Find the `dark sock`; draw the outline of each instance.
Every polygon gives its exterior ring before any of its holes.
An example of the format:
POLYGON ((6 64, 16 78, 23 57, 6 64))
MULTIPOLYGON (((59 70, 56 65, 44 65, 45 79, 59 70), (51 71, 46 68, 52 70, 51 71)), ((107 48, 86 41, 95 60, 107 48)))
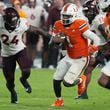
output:
POLYGON ((53 86, 56 97, 61 97, 61 80, 53 80, 53 86))

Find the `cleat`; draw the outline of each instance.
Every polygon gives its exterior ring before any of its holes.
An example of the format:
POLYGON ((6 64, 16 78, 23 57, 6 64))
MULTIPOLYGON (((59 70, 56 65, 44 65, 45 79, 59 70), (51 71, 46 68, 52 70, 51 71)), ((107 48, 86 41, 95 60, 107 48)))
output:
POLYGON ((24 90, 28 93, 31 93, 32 92, 31 87, 29 87, 24 90))
POLYGON ((27 93, 31 93, 32 91, 31 87, 28 82, 27 80, 22 80, 24 79, 20 78, 20 81, 23 86, 24 86, 25 90, 27 93))
POLYGON ((86 88, 86 77, 87 76, 83 75, 80 77, 82 80, 83 81, 79 84, 78 85, 78 95, 81 96, 84 92, 86 88))
POLYGON ((18 93, 15 92, 11 93, 11 103, 16 104, 18 103, 17 98, 17 94, 18 93))
POLYGON ((83 94, 77 97, 74 98, 76 99, 88 99, 88 97, 87 93, 83 93, 83 94))
POLYGON ((56 107, 60 107, 64 106, 64 101, 62 100, 57 99, 51 106, 56 107))
POLYGON ((18 101, 11 101, 12 104, 18 104, 18 101))

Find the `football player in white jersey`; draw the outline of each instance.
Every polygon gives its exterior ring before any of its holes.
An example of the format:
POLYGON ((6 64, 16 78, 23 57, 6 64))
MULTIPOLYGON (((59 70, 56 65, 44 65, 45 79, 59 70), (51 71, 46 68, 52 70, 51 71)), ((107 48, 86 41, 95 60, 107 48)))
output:
MULTIPOLYGON (((99 5, 102 10, 102 11, 106 12, 106 14, 104 20, 105 31, 106 31, 108 39, 110 40, 110 0, 100 0, 99 5)), ((107 64, 102 68, 101 73, 101 75, 98 81, 98 84, 104 88, 109 89, 110 90, 110 59, 107 64)), ((108 42, 109 46, 109 54, 110 52, 110 41, 108 42)), ((109 56, 109 60, 110 58, 109 56)))
POLYGON ((30 26, 26 19, 20 18, 18 13, 14 8, 10 7, 9 7, 5 9, 4 12, 3 16, 0 17, 0 32, 1 48, 1 55, 3 58, 3 73, 6 80, 6 85, 9 91, 10 91, 11 97, 11 103, 17 103, 17 94, 15 90, 15 86, 14 79, 15 81, 14 75, 15 77, 16 62, 18 63, 21 70, 22 76, 20 77, 20 81, 21 83, 24 87, 27 93, 31 93, 31 87, 27 80, 29 78, 30 74, 30 70, 31 62, 28 57, 26 51, 26 47, 22 40, 22 35, 26 30, 30 29, 37 32, 37 28, 30 26))
MULTIPOLYGON (((100 37, 101 41, 100 43, 102 43, 99 45, 103 45, 107 43, 107 37, 103 27, 104 19, 103 21, 104 17, 104 13, 99 13, 99 11, 97 7, 96 2, 93 0, 88 0, 84 2, 83 6, 83 10, 84 14, 88 19, 90 26, 91 26, 91 30, 94 32, 100 37)), ((89 82, 90 84, 92 72, 98 64, 104 64, 104 61, 105 57, 107 61, 109 58, 108 59, 108 55, 104 55, 106 54, 101 51, 99 51, 97 55, 98 56, 91 55, 90 60, 90 61, 84 72, 84 74, 86 77, 86 85, 85 85, 86 87, 84 92, 80 94, 77 95, 79 96, 75 98, 78 99, 88 99, 87 91, 88 87, 89 82)))

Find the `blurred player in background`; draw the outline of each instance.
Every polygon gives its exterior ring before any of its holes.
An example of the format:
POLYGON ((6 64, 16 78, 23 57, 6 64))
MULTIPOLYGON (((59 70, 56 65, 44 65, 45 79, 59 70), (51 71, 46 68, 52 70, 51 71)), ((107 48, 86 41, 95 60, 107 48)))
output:
POLYGON ((26 24, 26 20, 22 19, 21 21, 19 15, 17 12, 14 8, 6 8, 4 12, 3 18, 1 18, 1 22, 2 22, 0 26, 1 30, 0 31, 1 47, 2 45, 1 55, 3 58, 3 72, 7 82, 6 81, 6 85, 11 94, 11 103, 16 103, 17 101, 17 94, 14 88, 15 87, 14 80, 14 76, 16 64, 16 60, 17 61, 19 65, 22 72, 22 76, 21 76, 20 80, 23 85, 28 93, 31 93, 31 88, 27 80, 30 75, 30 62, 27 57, 26 52, 25 46, 22 41, 22 34, 29 28, 26 24), (25 62, 26 60, 26 64, 25 62))
MULTIPOLYGON (((110 0, 101 0, 99 3, 99 5, 104 12, 106 12, 106 14, 104 20, 105 31, 107 34, 108 39, 110 39, 110 0)), ((99 85, 105 88, 110 89, 110 61, 108 61, 106 65, 102 68, 101 73, 101 75, 98 81, 99 85)), ((109 50, 108 52, 110 55, 110 41, 108 41, 109 50)))
MULTIPOLYGON (((88 19, 92 31, 97 34, 101 41, 101 44, 99 45, 103 45, 107 43, 107 36, 105 32, 103 27, 104 19, 104 13, 100 12, 100 10, 98 10, 97 4, 98 3, 93 0, 88 0, 84 2, 83 6, 83 10, 84 14, 88 19)), ((87 91, 88 87, 89 82, 90 84, 92 72, 96 67, 99 64, 105 65, 104 64, 105 57, 108 61, 108 57, 106 57, 102 51, 99 51, 97 55, 96 56, 92 55, 91 54, 89 63, 84 72, 84 74, 86 77, 86 87, 85 91, 81 94, 78 94, 78 98, 77 96, 76 99, 88 99, 87 91)))
MULTIPOLYGON (((46 29, 51 32, 51 30, 55 22, 56 21, 60 19, 60 14, 61 10, 65 3, 65 0, 53 0, 53 6, 50 8, 48 18, 46 24, 46 29)), ((51 46, 48 48, 46 48, 48 46, 45 45, 45 49, 44 48, 46 54, 48 49, 48 68, 52 69, 56 68, 58 60, 59 53, 59 49, 57 48, 51 47, 51 46)), ((45 42, 48 42, 46 40, 48 39, 44 39, 45 42)))
POLYGON ((22 10, 22 5, 20 1, 18 0, 14 0, 14 2, 12 4, 14 7, 18 12, 21 18, 27 18, 27 17, 26 13, 22 10))
POLYGON ((26 51, 26 47, 23 41, 22 40, 22 35, 25 31, 29 29, 37 32, 38 30, 34 27, 29 25, 29 24, 25 18, 20 18, 18 12, 14 8, 10 7, 9 7, 4 10, 3 16, 0 17, 0 23, 1 21, 0 27, 0 31, 1 49, 1 55, 3 59, 3 73, 6 80, 6 85, 9 91, 10 91, 11 97, 11 103, 17 103, 17 94, 15 88, 15 82, 14 84, 15 78, 15 74, 16 62, 18 63, 21 70, 22 76, 20 77, 20 81, 23 86, 24 86, 25 90, 27 93, 31 93, 31 87, 27 80, 29 78, 30 74, 30 70, 31 62, 28 57, 26 51))
POLYGON ((3 13, 3 11, 6 7, 5 3, 1 1, 0 2, 0 17, 3 13))
POLYGON ((84 75, 80 76, 80 75, 82 71, 88 63, 89 57, 88 59, 89 54, 88 49, 88 38, 92 40, 93 40, 93 44, 89 50, 90 50, 91 53, 92 46, 94 47, 94 51, 95 51, 99 48, 96 47, 100 44, 100 40, 98 36, 89 30, 89 27, 87 23, 84 19, 78 17, 78 9, 76 5, 74 4, 69 3, 65 4, 61 11, 61 20, 59 20, 55 22, 52 35, 53 35, 52 41, 57 43, 64 42, 67 50, 67 55, 59 62, 56 70, 53 77, 53 85, 54 91, 56 98, 55 102, 52 105, 52 106, 59 107, 63 106, 64 104, 61 94, 61 82, 63 82, 64 86, 69 87, 75 86, 77 83, 81 91, 78 92, 80 92, 85 91, 84 86, 86 78, 84 75))
MULTIPOLYGON (((22 6, 22 10, 26 13, 28 21, 29 21, 32 26, 40 28, 44 26, 46 16, 46 12, 44 8, 42 6, 38 5, 38 4, 37 0, 28 0, 27 4, 26 4, 22 6)), ((36 47, 38 46, 38 43, 39 41, 42 37, 37 33, 30 30, 29 29, 26 33, 27 37, 26 36, 26 41, 27 49, 29 57, 33 63, 32 62, 32 67, 35 67, 34 62, 35 59, 38 53, 38 51, 36 47)))

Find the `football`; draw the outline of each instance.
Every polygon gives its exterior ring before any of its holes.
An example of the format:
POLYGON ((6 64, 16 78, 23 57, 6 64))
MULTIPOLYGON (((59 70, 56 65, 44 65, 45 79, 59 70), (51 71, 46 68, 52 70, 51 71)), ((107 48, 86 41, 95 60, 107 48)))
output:
POLYGON ((56 34, 58 35, 53 36, 52 41, 55 43, 64 43, 65 41, 66 36, 65 38, 65 36, 61 34, 56 34))

